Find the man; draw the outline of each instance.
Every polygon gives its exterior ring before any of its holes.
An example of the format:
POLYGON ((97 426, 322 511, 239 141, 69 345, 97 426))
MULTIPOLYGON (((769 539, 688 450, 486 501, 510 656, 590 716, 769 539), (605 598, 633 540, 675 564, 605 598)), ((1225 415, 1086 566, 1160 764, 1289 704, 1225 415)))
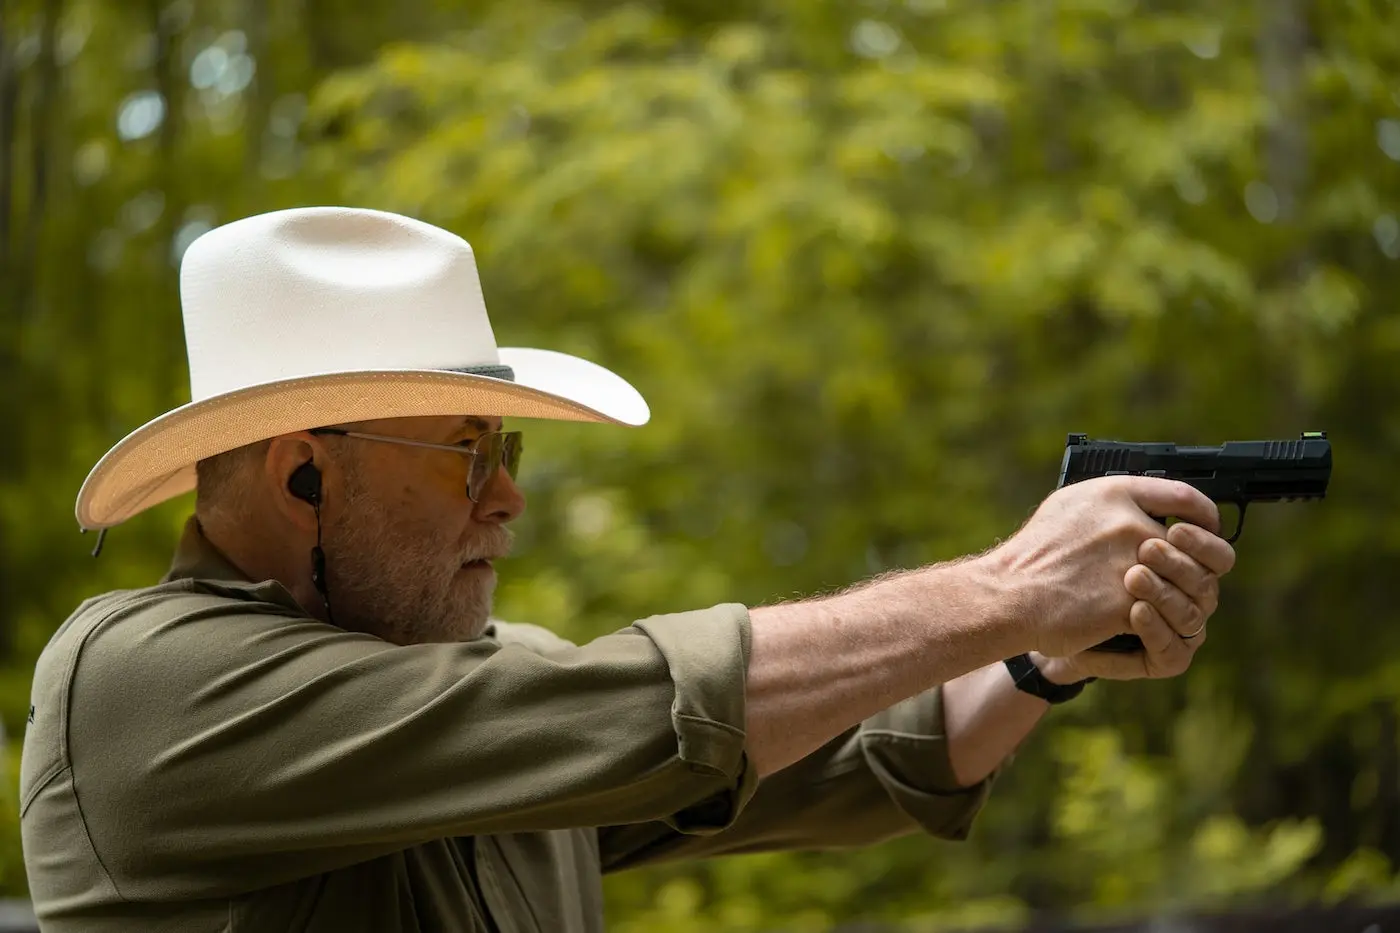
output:
POLYGON ((194 401, 141 427, 99 461, 78 496, 81 526, 106 529, 197 484, 197 505, 167 577, 157 585, 87 600, 55 635, 37 664, 22 770, 22 835, 35 907, 46 931, 601 931, 601 873, 657 861, 781 847, 858 846, 912 831, 963 839, 996 771, 1050 705, 1076 695, 1085 679, 1173 676, 1190 664, 1233 558, 1212 503, 1183 483, 1123 476, 1076 484, 1050 496, 1016 535, 982 555, 881 578, 832 597, 754 608, 728 604, 647 618, 581 647, 534 627, 489 621, 495 569, 525 502, 513 479, 522 445, 502 417, 558 418, 641 425, 650 415, 638 392, 610 371, 562 353, 495 347, 468 244, 443 230, 392 214, 325 207, 260 215, 216 229, 193 244, 182 263, 182 298, 194 401), (1147 645, 1137 656, 1089 650, 1105 638, 1131 630, 1147 645), (1183 519, 1167 530, 1152 515, 1183 519))

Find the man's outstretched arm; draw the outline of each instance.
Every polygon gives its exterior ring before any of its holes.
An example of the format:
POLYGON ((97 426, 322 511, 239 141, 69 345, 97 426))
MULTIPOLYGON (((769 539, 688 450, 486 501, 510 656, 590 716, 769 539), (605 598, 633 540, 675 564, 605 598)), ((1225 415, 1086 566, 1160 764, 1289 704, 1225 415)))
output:
MULTIPOLYGON (((1209 499, 1186 484, 1142 477, 1109 477, 1069 486, 1047 498, 1017 534, 985 555, 877 579, 836 596, 752 609, 752 644, 746 686, 746 751, 760 776, 771 774, 806 756, 836 735, 910 696, 1030 650, 1065 659, 1083 676, 1131 676, 1132 667, 1178 673, 1189 663, 1190 649, 1177 634, 1154 657, 1097 655, 1087 649, 1122 631, 1150 631, 1167 622, 1128 588, 1141 592, 1159 575, 1138 566, 1148 541, 1165 538, 1168 531, 1151 516, 1175 516, 1211 532, 1219 529, 1219 512, 1209 499)), ((1010 715, 1021 724, 1008 730, 1010 752, 1035 722, 1017 701, 1010 715)), ((994 721, 1001 703, 987 708, 994 721)))
MULTIPOLYGON (((1070 612, 1097 586, 1107 585, 1124 599, 1120 625, 1141 635, 1150 652, 1133 656, 1088 651, 1065 658, 1028 652, 1049 679, 1066 684, 1090 676, 1118 679, 1177 674, 1190 659, 1181 634, 1196 631, 1215 608, 1218 575, 1228 571, 1234 555, 1225 541, 1196 525, 1178 524, 1165 534, 1155 522, 1138 530, 1148 535, 1133 555, 1139 561, 1110 580, 1092 575, 1112 564, 1089 561, 1079 594, 1056 589, 1057 572, 1046 568, 1058 545, 1039 536, 1047 526, 1034 519, 1017 539, 986 555, 911 573, 895 574, 830 599, 751 610, 755 646, 748 679, 747 751, 765 777, 734 823, 716 834, 686 834, 660 823, 604 827, 599 836, 604 868, 613 871, 671 860, 760 851, 863 846, 918 830, 943 839, 964 839, 989 792, 988 779, 1041 719, 1049 704, 1017 689, 1001 658, 1025 651, 1026 636, 1017 636, 1014 614, 1037 604, 1015 594, 1030 581, 1045 583, 1054 599, 1044 605, 1070 612), (843 732, 775 772, 775 753, 789 756, 834 725, 843 732), (804 638, 826 643, 827 653, 780 655, 779 645, 799 645, 804 638), (952 671, 947 681, 903 699, 906 676, 916 683, 952 671), (829 719, 805 718, 801 703, 820 703, 829 719), (864 707, 883 705, 879 711, 846 726, 864 707), (997 659, 978 667, 978 652, 997 659), (782 733, 783 722, 807 731, 782 733)), ((1048 501, 1041 519, 1084 543, 1093 537, 1076 519, 1080 509, 1048 501)), ((1049 625, 1066 626, 1069 615, 1039 617, 1049 625)))

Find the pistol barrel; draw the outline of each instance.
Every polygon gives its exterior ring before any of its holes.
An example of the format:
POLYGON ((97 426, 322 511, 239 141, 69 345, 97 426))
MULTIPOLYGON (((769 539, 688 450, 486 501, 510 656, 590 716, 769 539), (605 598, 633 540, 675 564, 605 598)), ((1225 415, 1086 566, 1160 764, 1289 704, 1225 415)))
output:
POLYGON ((1083 434, 1068 435, 1058 487, 1100 476, 1119 475, 1158 476, 1188 482, 1219 502, 1289 501, 1325 498, 1332 466, 1331 446, 1324 432, 1306 432, 1295 440, 1230 441, 1218 446, 1185 446, 1172 443, 1134 443, 1091 439, 1083 434))

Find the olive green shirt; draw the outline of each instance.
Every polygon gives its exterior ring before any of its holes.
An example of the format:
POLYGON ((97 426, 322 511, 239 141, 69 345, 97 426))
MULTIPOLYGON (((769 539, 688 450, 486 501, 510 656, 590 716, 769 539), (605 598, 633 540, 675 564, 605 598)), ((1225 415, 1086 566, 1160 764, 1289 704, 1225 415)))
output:
POLYGON ((659 861, 763 850, 863 845, 919 829, 946 838, 964 838, 990 784, 958 789, 948 767, 938 689, 901 703, 760 783, 744 752, 744 692, 750 618, 741 604, 655 616, 579 647, 536 627, 495 622, 474 642, 403 647, 316 621, 276 582, 250 582, 218 554, 190 520, 169 576, 150 588, 110 593, 85 602, 58 630, 38 660, 22 760, 21 823, 29 885, 42 929, 56 933, 271 931, 406 933, 410 931, 602 931, 602 873, 659 861))

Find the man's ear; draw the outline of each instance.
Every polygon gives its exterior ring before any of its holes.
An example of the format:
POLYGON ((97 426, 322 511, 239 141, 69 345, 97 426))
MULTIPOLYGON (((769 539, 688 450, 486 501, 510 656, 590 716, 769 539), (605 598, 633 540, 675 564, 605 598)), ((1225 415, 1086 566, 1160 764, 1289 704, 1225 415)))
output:
POLYGON ((316 437, 304 432, 275 437, 270 441, 264 463, 267 492, 280 515, 295 527, 314 532, 317 520, 316 509, 329 499, 327 493, 329 460, 323 443, 316 437))

